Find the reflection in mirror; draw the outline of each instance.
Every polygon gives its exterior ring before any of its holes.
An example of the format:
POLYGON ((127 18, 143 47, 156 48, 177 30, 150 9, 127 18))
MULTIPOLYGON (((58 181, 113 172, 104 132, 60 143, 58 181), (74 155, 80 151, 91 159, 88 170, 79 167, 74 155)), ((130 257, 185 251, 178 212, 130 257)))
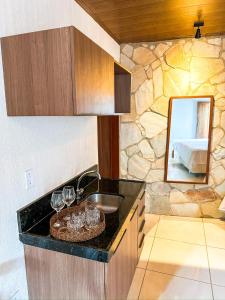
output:
POLYGON ((169 119, 167 141, 166 166, 165 181, 170 182, 182 182, 203 184, 208 182, 208 177, 210 145, 210 141, 212 122, 212 115, 213 97, 209 96, 205 96, 201 97, 175 97, 170 99, 169 119))

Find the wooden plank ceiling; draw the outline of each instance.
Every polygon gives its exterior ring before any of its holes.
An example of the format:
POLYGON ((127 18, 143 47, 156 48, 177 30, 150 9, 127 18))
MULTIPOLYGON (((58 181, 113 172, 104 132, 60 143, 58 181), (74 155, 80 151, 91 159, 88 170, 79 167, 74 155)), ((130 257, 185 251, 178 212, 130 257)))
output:
POLYGON ((76 2, 82 6, 117 42, 122 43, 132 42, 155 41, 187 37, 193 37, 195 32, 193 25, 194 21, 198 20, 198 16, 205 21, 205 25, 202 31, 203 35, 215 35, 225 33, 225 0, 76 0, 76 2))

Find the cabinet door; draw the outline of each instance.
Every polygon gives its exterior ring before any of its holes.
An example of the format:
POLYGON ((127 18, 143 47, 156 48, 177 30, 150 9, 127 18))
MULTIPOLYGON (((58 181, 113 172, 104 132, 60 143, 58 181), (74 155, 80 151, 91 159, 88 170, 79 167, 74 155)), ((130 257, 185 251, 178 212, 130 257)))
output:
POLYGON ((37 32, 2 38, 1 41, 3 64, 5 88, 7 108, 7 112, 9 116, 40 116, 73 115, 72 87, 71 68, 70 28, 55 29, 37 32))
POLYGON ((29 299, 32 300, 55 300, 59 299, 66 300, 79 300, 83 299, 94 300, 105 300, 104 281, 104 264, 100 262, 58 252, 31 246, 25 244, 25 256, 27 280, 28 285, 29 299))
POLYGON ((133 216, 131 219, 129 226, 128 242, 128 246, 130 253, 130 268, 131 276, 130 281, 132 281, 135 271, 138 260, 138 207, 137 207, 133 216))
POLYGON ((74 114, 83 115, 89 114, 94 115, 114 114, 114 63, 113 58, 102 49, 75 28, 71 27, 72 54, 73 64, 73 82, 75 83, 74 100, 74 114))
POLYGON ((134 274, 137 263, 137 210, 136 210, 131 220, 127 229, 124 233, 116 250, 108 265, 106 265, 106 300, 122 300, 126 299, 128 294, 129 290, 134 274))

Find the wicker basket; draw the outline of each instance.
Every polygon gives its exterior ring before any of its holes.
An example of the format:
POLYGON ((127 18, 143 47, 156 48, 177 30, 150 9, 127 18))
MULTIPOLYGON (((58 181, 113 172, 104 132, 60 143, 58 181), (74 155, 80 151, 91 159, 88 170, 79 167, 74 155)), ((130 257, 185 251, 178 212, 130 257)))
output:
POLYGON ((85 205, 85 201, 78 206, 74 206, 68 209, 68 208, 62 210, 59 214, 59 220, 62 225, 58 228, 53 226, 54 224, 57 220, 57 214, 55 214, 51 217, 50 222, 50 232, 51 234, 54 238, 66 241, 75 242, 80 242, 89 240, 94 238, 100 235, 105 229, 105 217, 104 213, 100 210, 100 223, 94 227, 89 227, 85 226, 83 227, 79 230, 73 230, 68 228, 67 225, 67 221, 64 220, 64 217, 69 214, 71 215, 72 213, 80 211, 85 205))

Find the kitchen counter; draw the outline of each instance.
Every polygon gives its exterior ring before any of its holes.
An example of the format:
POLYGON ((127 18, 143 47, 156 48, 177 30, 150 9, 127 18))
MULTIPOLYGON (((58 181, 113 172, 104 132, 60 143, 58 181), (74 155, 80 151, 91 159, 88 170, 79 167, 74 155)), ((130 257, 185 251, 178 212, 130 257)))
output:
MULTIPOLYGON (((85 193, 82 199, 84 199, 87 195, 95 192, 121 195, 124 197, 118 210, 111 214, 106 214, 106 229, 101 235, 88 241, 76 243, 74 242, 68 242, 55 239, 50 234, 49 222, 51 217, 54 213, 50 205, 51 195, 52 191, 43 197, 21 209, 17 212, 18 216, 19 236, 21 242, 28 245, 64 253, 101 262, 108 262, 113 254, 119 242, 124 231, 128 225, 128 223, 136 208, 138 199, 142 197, 145 187, 145 183, 143 182, 130 180, 114 180, 103 178, 99 180, 94 177, 87 177, 83 182, 85 189, 85 193)), ((62 189, 64 185, 73 185, 76 189, 77 177, 76 177, 56 189, 62 189)))

